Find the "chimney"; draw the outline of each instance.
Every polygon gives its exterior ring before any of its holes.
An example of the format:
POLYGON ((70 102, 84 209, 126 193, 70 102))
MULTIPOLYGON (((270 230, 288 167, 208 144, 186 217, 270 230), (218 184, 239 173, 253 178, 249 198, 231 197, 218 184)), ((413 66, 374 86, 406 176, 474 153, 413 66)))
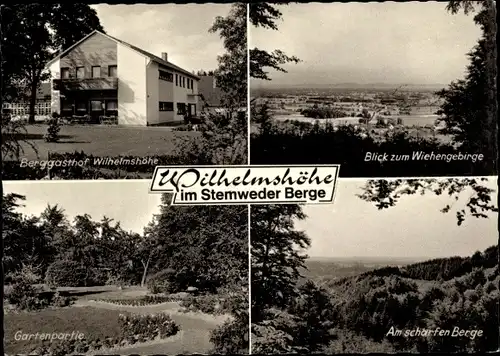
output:
POLYGON ((168 61, 168 54, 167 52, 163 52, 162 51, 161 56, 164 61, 168 61))

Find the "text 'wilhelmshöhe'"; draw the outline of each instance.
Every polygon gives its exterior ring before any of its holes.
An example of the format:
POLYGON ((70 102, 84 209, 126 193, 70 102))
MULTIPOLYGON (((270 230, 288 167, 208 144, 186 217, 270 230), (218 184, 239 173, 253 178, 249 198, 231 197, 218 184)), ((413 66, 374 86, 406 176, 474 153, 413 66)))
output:
POLYGON ((175 193, 171 204, 178 205, 253 204, 275 204, 298 203, 321 204, 333 202, 336 182, 340 165, 320 166, 157 166, 154 173, 150 191, 158 193, 175 193))

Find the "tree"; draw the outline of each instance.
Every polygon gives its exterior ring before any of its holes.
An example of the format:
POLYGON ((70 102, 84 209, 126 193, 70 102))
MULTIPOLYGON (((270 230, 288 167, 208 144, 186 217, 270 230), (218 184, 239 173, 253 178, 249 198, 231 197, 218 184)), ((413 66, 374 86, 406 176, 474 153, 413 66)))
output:
MULTIPOLYGON (((462 193, 469 191, 471 195, 465 204, 465 207, 457 209, 456 214, 458 226, 462 224, 467 215, 477 218, 488 218, 487 212, 498 212, 498 209, 492 201, 491 194, 494 190, 485 186, 483 182, 487 182, 488 178, 448 178, 446 179, 399 179, 390 181, 381 179, 375 180, 369 180, 362 189, 364 193, 356 195, 361 199, 372 203, 380 210, 389 208, 395 206, 402 196, 431 193, 438 195, 446 194, 453 198, 454 202, 458 201, 462 193)), ((442 208, 441 212, 446 213, 450 212, 454 204, 449 204, 442 208)))
POLYGON ((201 136, 195 140, 186 140, 178 143, 176 154, 179 158, 180 163, 205 165, 216 164, 231 165, 247 163, 247 117, 246 113, 247 101, 247 77, 246 4, 238 3, 232 5, 230 13, 225 17, 217 17, 208 32, 218 32, 223 40, 226 53, 218 57, 219 66, 214 73, 219 87, 222 92, 222 98, 223 112, 214 114, 208 112, 200 126, 201 136))
POLYGON ((183 281, 185 287, 192 286, 207 289, 214 292, 221 287, 238 287, 247 283, 248 272, 248 250, 247 225, 248 215, 246 207, 234 206, 172 206, 168 205, 170 198, 166 193, 162 198, 159 214, 155 217, 154 222, 145 230, 144 245, 152 248, 148 251, 144 249, 145 254, 144 265, 149 260, 149 267, 152 274, 167 269, 172 269, 183 281), (151 252, 156 248, 157 252, 151 252))
POLYGON ((23 239, 24 237, 22 229, 22 215, 15 210, 23 205, 22 204, 26 197, 18 194, 4 194, 2 201, 2 229, 3 251, 3 255, 2 259, 5 275, 13 271, 20 266, 20 258, 23 248, 23 239))
POLYGON ((497 141, 498 131, 496 93, 496 79, 497 75, 496 60, 496 6, 494 0, 480 1, 450 1, 446 9, 454 15, 463 9, 465 15, 478 10, 473 20, 482 29, 482 36, 478 41, 478 43, 468 55, 470 62, 464 79, 452 82, 449 87, 437 93, 444 101, 438 113, 443 114, 447 132, 454 135, 454 139, 465 150, 484 153, 486 163, 492 173, 497 172, 497 141))
MULTIPOLYGON (((250 77, 253 78, 265 80, 271 80, 265 68, 271 68, 277 71, 286 73, 287 72, 282 66, 288 63, 299 63, 300 59, 294 56, 289 56, 280 50, 275 50, 271 52, 255 48, 250 49, 250 77)), ((249 12, 250 23, 255 27, 260 27, 273 30, 279 30, 276 21, 282 18, 282 14, 274 4, 266 3, 250 3, 249 6, 250 14, 249 12)), ((284 5, 288 3, 280 3, 284 5)))
POLYGON ((1 25, 2 29, 2 75, 6 80, 2 88, 2 100, 9 99, 15 99, 28 93, 29 103, 29 123, 34 123, 35 113, 36 95, 41 83, 50 77, 46 67, 47 62, 57 53, 67 48, 95 29, 103 30, 95 11, 86 4, 48 4, 34 3, 29 4, 2 5, 1 25))
POLYGON ((310 239, 302 232, 294 231, 294 220, 306 218, 300 205, 277 205, 263 206, 257 205, 251 207, 251 233, 252 269, 251 273, 252 293, 252 322, 259 323, 263 318, 263 313, 268 309, 274 307, 282 308, 290 304, 297 293, 296 284, 300 275, 299 269, 303 267, 307 256, 300 251, 310 246, 310 239))
POLYGON ((209 32, 214 33, 218 32, 223 41, 224 47, 227 52, 218 57, 219 65, 216 72, 217 86, 222 89, 223 94, 222 99, 224 106, 233 111, 246 106, 247 96, 247 6, 243 3, 237 3, 232 5, 229 14, 225 17, 217 16, 209 32))

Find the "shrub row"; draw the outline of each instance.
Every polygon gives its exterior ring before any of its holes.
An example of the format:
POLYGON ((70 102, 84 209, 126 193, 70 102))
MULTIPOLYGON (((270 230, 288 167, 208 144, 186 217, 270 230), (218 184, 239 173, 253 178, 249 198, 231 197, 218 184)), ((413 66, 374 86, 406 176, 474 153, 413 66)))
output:
POLYGON ((120 346, 134 345, 139 342, 143 342, 157 338, 166 338, 175 335, 180 329, 178 325, 166 314, 148 315, 128 315, 120 314, 119 318, 120 322, 120 336, 116 337, 85 339, 79 340, 78 339, 64 340, 53 342, 45 342, 39 347, 31 351, 30 354, 42 355, 63 356, 76 353, 82 353, 120 346))
MULTIPOLYGON (((69 167, 53 166, 50 170, 50 175, 51 179, 130 179, 151 178, 155 165, 150 164, 152 160, 156 160, 158 165, 164 165, 181 164, 183 163, 179 157, 174 155, 150 155, 146 164, 107 165, 97 164, 98 160, 103 157, 89 155, 81 151, 64 153, 51 153, 50 157, 50 161, 76 160, 76 161, 88 159, 88 164, 82 166, 76 165, 69 167), (148 177, 143 176, 148 174, 148 177)), ((48 168, 39 166, 35 167, 20 167, 21 161, 6 161, 2 163, 2 177, 6 180, 39 180, 48 179, 48 168)), ((113 160, 128 159, 128 160, 137 159, 135 156, 114 156, 109 158, 113 160)))

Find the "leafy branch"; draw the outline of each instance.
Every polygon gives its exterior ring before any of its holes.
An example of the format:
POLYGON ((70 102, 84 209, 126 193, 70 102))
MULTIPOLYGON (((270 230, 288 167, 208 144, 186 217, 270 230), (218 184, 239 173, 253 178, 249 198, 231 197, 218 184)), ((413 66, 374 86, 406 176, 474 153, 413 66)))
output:
MULTIPOLYGON (((449 178, 447 179, 410 179, 406 180, 400 179, 392 181, 380 179, 380 180, 369 180, 362 189, 364 193, 355 195, 365 201, 372 203, 380 210, 389 208, 396 205, 402 196, 419 194, 423 195, 428 192, 433 193, 438 196, 445 194, 453 198, 455 202, 459 200, 460 194, 470 188, 472 192, 466 203, 464 208, 456 211, 457 225, 461 226, 467 215, 477 218, 488 218, 487 212, 499 212, 493 201, 491 195, 495 190, 487 187, 482 183, 489 181, 487 178, 449 178)), ((449 204, 441 209, 441 213, 448 213, 452 210, 453 204, 449 204)))

